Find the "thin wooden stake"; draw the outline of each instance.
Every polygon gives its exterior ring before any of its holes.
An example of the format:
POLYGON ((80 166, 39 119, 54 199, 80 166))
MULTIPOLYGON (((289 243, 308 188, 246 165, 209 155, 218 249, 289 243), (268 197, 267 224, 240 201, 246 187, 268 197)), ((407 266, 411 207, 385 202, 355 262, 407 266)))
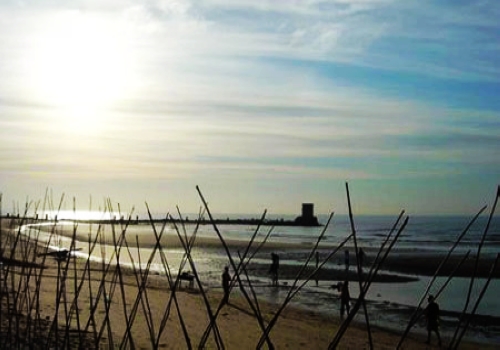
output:
POLYGON ((486 238, 493 216, 495 212, 499 196, 500 198, 500 186, 498 186, 497 191, 493 205, 486 225, 481 238, 477 251, 475 258, 474 271, 472 276, 470 280, 468 292, 462 313, 452 339, 450 343, 450 348, 452 347, 458 335, 461 325, 464 320, 470 302, 471 296, 477 273, 479 261, 481 253, 482 247, 486 238))

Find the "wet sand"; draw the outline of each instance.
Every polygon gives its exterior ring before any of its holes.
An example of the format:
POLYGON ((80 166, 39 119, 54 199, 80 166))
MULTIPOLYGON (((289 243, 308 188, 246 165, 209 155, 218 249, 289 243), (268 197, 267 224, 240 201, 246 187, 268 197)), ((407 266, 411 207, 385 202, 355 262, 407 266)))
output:
MULTIPOLYGON (((445 257, 445 253, 425 252, 414 250, 400 249, 396 246, 392 250, 380 269, 408 274, 426 276, 433 276, 441 262, 445 257)), ((156 239, 152 232, 151 226, 145 225, 131 225, 126 228, 131 246, 136 246, 135 239, 137 239, 141 247, 154 247, 156 239), (141 234, 146 231, 147 235, 141 234)), ((312 248, 311 243, 291 243, 267 241, 261 252, 300 250, 306 252, 312 248)), ((223 247, 217 236, 209 237, 197 235, 194 248, 207 249, 222 249, 223 247)), ((455 273, 455 277, 469 277, 473 275, 476 269, 475 256, 476 251, 472 251, 469 257, 455 273)), ((445 263, 437 276, 449 276, 463 258, 464 253, 455 252, 449 258, 446 264, 445 263)), ((490 273, 495 257, 482 255, 477 265, 476 276, 487 278, 490 273)), ((162 246, 174 249, 183 247, 176 233, 169 232, 162 235, 161 240, 162 246)), ((231 251, 243 250, 248 246, 248 241, 232 239, 226 239, 225 242, 231 251)), ((79 224, 75 238, 83 243, 88 241, 89 225, 79 224)), ((378 252, 375 248, 365 248, 366 257, 364 265, 365 270, 369 269, 378 252)), ((73 236, 73 225, 57 227, 56 232, 68 237, 73 236)), ((320 244, 318 249, 324 257, 337 246, 320 244)), ((111 232, 108 227, 107 243, 113 245, 111 232)), ((493 277, 500 278, 500 266, 493 271, 493 277)), ((40 228, 47 232, 53 231, 53 227, 49 225, 40 228)), ((342 258, 343 251, 339 251, 332 260, 342 258)), ((330 277, 323 273, 321 279, 339 279, 334 276, 330 277)), ((355 256, 351 252, 351 265, 356 264, 355 256)), ((117 238, 120 232, 120 226, 115 224, 117 238)), ((156 225, 157 233, 161 233, 161 225, 156 225)), ((384 281, 390 282, 390 276, 384 276, 384 281)), ((255 240, 253 247, 259 245, 259 240, 255 240)), ((97 225, 93 225, 93 232, 97 231, 97 225)), ((398 277, 394 277, 394 282, 398 282, 398 277)), ((288 269, 284 272, 288 277, 288 269)))
MULTIPOLYGON (((139 289, 136 277, 130 270, 123 270, 120 283, 112 284, 112 272, 106 276, 106 287, 109 304, 97 299, 97 292, 103 278, 100 264, 92 263, 91 273, 78 296, 78 307, 82 328, 89 318, 92 304, 96 303, 95 326, 91 330, 105 330, 102 342, 108 344, 112 339, 114 344, 122 342, 126 337, 128 316, 136 303, 139 289), (106 315, 110 322, 106 324, 106 315), (109 313, 105 310, 109 306, 109 313)), ((337 314, 327 315, 316 313, 293 307, 288 307, 278 320, 270 335, 276 349, 289 348, 327 348, 339 327, 340 321, 337 314)), ((158 347, 172 349, 186 348, 188 343, 197 348, 204 331, 209 323, 209 318, 202 294, 196 288, 190 289, 184 286, 176 293, 178 308, 173 307, 166 321, 165 329, 160 333, 158 347), (185 323, 185 333, 180 326, 185 323)), ((131 339, 137 348, 151 348, 153 338, 157 337, 172 293, 164 276, 149 275, 146 291, 143 295, 145 303, 139 306, 137 314, 130 331, 131 339)), ((262 333, 257 321, 246 300, 238 293, 232 293, 229 305, 224 306, 217 322, 224 345, 228 348, 254 349, 262 333)), ((41 284, 37 294, 40 301, 40 318, 51 324, 57 314, 60 326, 64 327, 67 321, 63 305, 59 305, 59 313, 56 312, 55 296, 57 291, 58 265, 54 258, 38 257, 28 265, 19 250, 14 259, 4 259, 16 281, 24 279, 30 266, 35 271, 41 271, 41 284)), ((344 349, 357 349, 368 348, 368 338, 365 325, 360 324, 352 324, 342 339, 339 348, 344 349)), ((400 338, 400 334, 372 327, 375 349, 394 349, 400 338)), ((75 294, 72 281, 80 279, 85 270, 85 261, 72 259, 69 266, 75 266, 68 269, 66 300, 72 301, 75 294)), ((404 344, 404 349, 419 349, 426 348, 423 336, 416 334, 411 334, 404 344)), ((264 324, 268 323, 277 310, 277 306, 261 300, 259 306, 264 319, 264 324)), ((215 309, 222 298, 220 289, 213 288, 206 290, 210 308, 215 309)), ((462 343, 462 349, 495 348, 484 344, 462 343)), ((6 307, 0 313, 2 330, 5 331, 7 326, 6 307)), ((27 295, 36 290, 33 279, 27 285, 22 294, 27 295)), ((205 242, 201 240, 205 247, 217 248, 217 243, 210 239, 205 242)), ((212 334, 207 344, 208 349, 217 347, 212 334)), ((74 330, 79 329, 73 318, 68 324, 74 330)), ((298 270, 294 267, 289 270, 290 275, 295 275, 298 270)), ((237 248, 241 244, 237 242, 230 247, 237 248)), ((406 261, 407 265, 412 266, 411 261, 406 261)), ((287 273, 284 267, 281 273, 287 273)), ((11 250, 5 249, 9 255, 11 250)))
MULTIPOLYGON (((291 348, 303 348, 326 349, 338 330, 340 320, 336 315, 328 317, 295 308, 289 306, 278 320, 270 335, 272 342, 276 349, 291 348)), ((209 321, 202 296, 196 289, 192 290, 184 286, 176 293, 179 314, 174 306, 159 339, 158 347, 168 349, 185 349, 188 343, 197 348, 209 321), (180 316, 187 330, 187 337, 181 327, 180 316)), ((217 320, 217 325, 226 348, 254 349, 262 333, 257 321, 245 299, 235 292, 230 298, 230 304, 224 306, 217 320)), ((138 295, 138 289, 134 274, 128 271, 123 274, 121 284, 110 295, 109 313, 105 312, 105 302, 100 302, 95 316, 96 330, 106 330, 100 346, 104 346, 112 339, 114 344, 122 343, 126 337, 126 320, 124 308, 130 313, 138 295), (105 320, 107 314, 109 318, 109 330, 105 320)), ((164 277, 150 276, 145 296, 151 309, 150 315, 140 307, 130 331, 131 338, 136 348, 151 348, 151 330, 147 325, 149 321, 154 327, 153 335, 157 337, 171 294, 164 277)), ((44 264, 42 283, 39 295, 40 305, 40 318, 50 324, 55 318, 55 300, 57 280, 57 265, 54 259, 47 259, 44 264)), ((91 288, 82 288, 78 298, 78 304, 82 328, 89 317, 90 302, 95 300, 100 281, 99 274, 99 267, 95 265, 90 282, 91 288)), ((359 349, 368 348, 368 338, 366 328, 362 325, 352 324, 339 344, 339 349, 359 349)), ((372 327, 372 336, 376 349, 394 349, 400 338, 399 334, 372 327)), ((403 349, 411 349, 434 348, 425 346, 423 337, 411 334, 404 344, 403 349)), ((261 301, 259 305, 266 324, 270 321, 278 307, 261 301)), ((207 294, 210 305, 214 310, 222 298, 221 292, 213 288, 207 294)), ((61 339, 64 333, 64 325, 67 320, 60 304, 59 319, 61 339)), ((207 343, 207 348, 217 348, 212 334, 207 343)), ((462 349, 476 349, 478 344, 464 343, 462 349)), ((68 282, 67 299, 72 301, 71 283, 68 282)), ((83 262, 78 262, 77 275, 83 271, 83 262)), ((21 272, 18 266, 13 268, 18 279, 21 272)), ((70 324, 74 331, 78 328, 73 319, 70 324)), ((67 282, 72 280, 71 271, 67 282)), ((489 348, 482 343, 480 348, 489 348)), ((4 331, 7 323, 2 322, 4 331)), ((94 331, 93 326, 88 331, 94 331)))

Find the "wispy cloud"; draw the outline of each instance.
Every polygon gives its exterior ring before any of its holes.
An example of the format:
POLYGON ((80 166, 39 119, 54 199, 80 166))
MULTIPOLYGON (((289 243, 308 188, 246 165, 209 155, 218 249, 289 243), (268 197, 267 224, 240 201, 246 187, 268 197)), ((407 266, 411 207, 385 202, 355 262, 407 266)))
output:
POLYGON ((237 186, 238 179, 302 184, 301 188, 316 188, 321 181, 347 179, 397 181, 483 174, 492 182, 499 176, 500 162, 494 154, 499 145, 498 103, 494 93, 500 87, 498 3, 491 1, 458 4, 431 1, 415 3, 388 0, 284 1, 117 1, 82 2, 0 3, 0 123, 2 178, 12 184, 15 173, 44 183, 69 178, 77 182, 120 179, 154 184, 169 180, 192 184, 198 178, 223 178, 237 186), (86 109, 84 97, 73 110, 57 98, 61 83, 50 86, 50 80, 71 84, 71 77, 87 82, 81 92, 114 97, 111 101, 86 109), (85 55, 92 63, 57 68, 55 55, 77 59, 85 55), (100 40, 67 44, 69 28, 83 39, 88 31, 100 40), (47 86, 55 91, 47 98, 47 86), (58 77, 63 70, 68 77, 58 77))

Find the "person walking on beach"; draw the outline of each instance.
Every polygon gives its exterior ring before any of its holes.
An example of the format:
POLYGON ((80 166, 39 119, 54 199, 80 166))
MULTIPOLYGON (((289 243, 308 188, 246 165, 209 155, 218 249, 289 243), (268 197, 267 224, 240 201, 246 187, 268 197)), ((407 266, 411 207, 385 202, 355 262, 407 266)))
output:
POLYGON ((345 269, 347 272, 349 269, 349 250, 346 249, 344 253, 344 257, 345 269))
POLYGON ((278 284, 278 280, 279 260, 279 255, 273 252, 271 255, 272 262, 269 270, 270 276, 271 274, 272 285, 277 286, 278 284))
POLYGON ((364 262, 365 254, 362 248, 359 248, 358 253, 359 265, 362 270, 364 262))
POLYGON ((228 303, 230 288, 230 283, 231 277, 229 273, 229 269, 228 266, 226 266, 222 275, 222 285, 224 293, 223 302, 223 304, 227 304, 228 303))
POLYGON ((429 295, 428 300, 428 305, 425 310, 425 313, 427 321, 427 330, 428 334, 426 343, 430 345, 431 332, 433 331, 437 334, 438 342, 439 346, 441 346, 441 340, 439 330, 439 308, 438 304, 434 301, 434 296, 429 295))
POLYGON ((349 315, 350 311, 350 297, 348 281, 347 280, 342 284, 341 288, 340 297, 341 305, 340 310, 340 314, 343 319, 344 316, 344 311, 347 311, 347 315, 349 315))

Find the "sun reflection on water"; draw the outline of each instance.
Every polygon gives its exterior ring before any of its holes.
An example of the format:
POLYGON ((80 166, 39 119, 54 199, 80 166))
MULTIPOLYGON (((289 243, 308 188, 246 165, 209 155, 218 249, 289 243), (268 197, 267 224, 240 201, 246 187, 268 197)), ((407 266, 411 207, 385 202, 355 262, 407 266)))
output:
POLYGON ((57 218, 59 220, 113 220, 123 218, 127 218, 127 215, 122 213, 105 211, 81 210, 62 210, 58 211, 46 211, 38 215, 44 219, 53 220, 57 218))

